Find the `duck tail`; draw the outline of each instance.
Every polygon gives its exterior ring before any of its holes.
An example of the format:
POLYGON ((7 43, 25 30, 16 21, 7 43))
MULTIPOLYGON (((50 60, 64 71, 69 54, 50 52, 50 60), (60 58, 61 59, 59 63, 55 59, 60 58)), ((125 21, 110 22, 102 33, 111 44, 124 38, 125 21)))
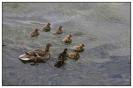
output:
POLYGON ((65 64, 61 61, 58 61, 54 66, 58 68, 59 68, 65 64))

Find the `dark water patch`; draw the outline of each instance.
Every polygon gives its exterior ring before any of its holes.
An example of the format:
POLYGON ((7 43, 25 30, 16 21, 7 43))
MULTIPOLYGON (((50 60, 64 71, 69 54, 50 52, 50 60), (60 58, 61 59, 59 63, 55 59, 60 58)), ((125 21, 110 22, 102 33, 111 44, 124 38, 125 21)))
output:
POLYGON ((115 74, 110 77, 114 78, 122 78, 121 74, 115 74))
POLYGON ((129 58, 128 60, 129 56, 115 56, 115 58, 110 57, 113 59, 109 62, 104 63, 100 65, 99 66, 100 69, 106 68, 104 69, 106 73, 110 74, 110 73, 114 74, 112 73, 126 74, 130 73, 130 64, 128 64, 129 62, 129 58))

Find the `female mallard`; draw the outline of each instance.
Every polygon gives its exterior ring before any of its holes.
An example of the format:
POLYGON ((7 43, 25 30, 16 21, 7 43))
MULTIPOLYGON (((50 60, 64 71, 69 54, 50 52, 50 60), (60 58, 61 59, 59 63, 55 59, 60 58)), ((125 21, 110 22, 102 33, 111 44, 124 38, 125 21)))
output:
POLYGON ((62 26, 59 26, 59 27, 55 34, 62 34, 63 32, 62 26))
POLYGON ((39 36, 39 29, 36 29, 32 31, 30 35, 31 37, 35 37, 39 36))
POLYGON ((54 66, 58 68, 59 68, 64 65, 66 60, 67 60, 67 48, 65 48, 63 52, 59 54, 58 60, 55 64, 54 66))
POLYGON ((49 32, 51 29, 50 25, 52 24, 48 23, 42 30, 42 31, 49 32))
POLYGON ((35 62, 33 63, 42 62, 46 62, 49 58, 50 60, 50 50, 51 44, 47 43, 49 44, 47 44, 45 49, 38 49, 31 51, 26 52, 23 54, 19 56, 19 58, 21 61, 28 62, 35 62))
POLYGON ((70 59, 77 60, 78 60, 80 56, 79 52, 73 51, 69 53, 68 52, 68 56, 70 59))
POLYGON ((73 47, 74 51, 80 52, 84 51, 85 44, 84 46, 84 44, 80 44, 78 45, 73 47))
POLYGON ((68 44, 72 42, 72 35, 70 34, 66 36, 65 36, 63 40, 61 40, 65 43, 69 43, 68 44))

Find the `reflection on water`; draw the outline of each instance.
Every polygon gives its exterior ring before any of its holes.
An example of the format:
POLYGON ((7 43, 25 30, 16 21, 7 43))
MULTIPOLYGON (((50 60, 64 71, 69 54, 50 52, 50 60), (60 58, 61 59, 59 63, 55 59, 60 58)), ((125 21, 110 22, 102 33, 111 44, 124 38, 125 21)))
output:
POLYGON ((130 51, 130 3, 3 3, 3 43, 7 46, 3 46, 3 85, 130 85, 130 51), (45 47, 48 42, 53 44, 52 51, 52 59, 45 64, 41 63, 36 66, 32 66, 29 64, 23 64, 18 60, 18 56, 25 51, 30 50, 41 47, 45 47), (55 68, 54 64, 59 53, 66 47, 71 51, 71 47, 80 43, 86 43, 85 51, 81 55, 80 59, 76 62, 68 60, 65 66, 59 69, 55 68), (40 36, 37 38, 30 38, 29 34, 34 28, 42 29, 43 26, 49 22, 52 24, 52 32, 40 32, 40 36), (68 45, 64 45, 61 40, 69 33, 73 33, 73 40, 72 44, 68 45), (62 27, 63 25, 64 33, 60 35, 53 35, 53 34, 61 24, 62 27), (113 63, 117 60, 117 63, 113 63), (118 77, 116 77, 118 73, 118 77))

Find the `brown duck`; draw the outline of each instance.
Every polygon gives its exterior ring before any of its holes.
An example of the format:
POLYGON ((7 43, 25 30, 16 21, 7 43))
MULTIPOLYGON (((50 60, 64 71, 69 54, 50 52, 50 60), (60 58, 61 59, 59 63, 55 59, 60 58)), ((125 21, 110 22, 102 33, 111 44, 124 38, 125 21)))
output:
POLYGON ((45 49, 36 49, 32 51, 25 52, 25 53, 19 56, 19 58, 21 61, 28 62, 35 62, 33 63, 42 62, 46 62, 49 58, 50 60, 50 50, 51 44, 47 43, 49 44, 47 44, 45 49))
POLYGON ((31 37, 35 37, 39 36, 39 29, 36 29, 32 31, 30 35, 31 37))
POLYGON ((70 34, 66 36, 65 36, 63 40, 61 40, 65 43, 69 43, 68 44, 72 42, 72 35, 70 34))
POLYGON ((52 24, 48 23, 42 30, 42 31, 49 32, 51 29, 50 25, 52 24))
POLYGON ((83 44, 80 44, 76 46, 73 47, 74 51, 80 52, 84 51, 85 44, 81 43, 83 44))
POLYGON ((79 52, 73 51, 69 53, 68 52, 68 57, 73 60, 77 60, 81 57, 80 56, 79 52))
POLYGON ((63 32, 62 26, 59 26, 59 27, 55 34, 62 34, 63 32))

